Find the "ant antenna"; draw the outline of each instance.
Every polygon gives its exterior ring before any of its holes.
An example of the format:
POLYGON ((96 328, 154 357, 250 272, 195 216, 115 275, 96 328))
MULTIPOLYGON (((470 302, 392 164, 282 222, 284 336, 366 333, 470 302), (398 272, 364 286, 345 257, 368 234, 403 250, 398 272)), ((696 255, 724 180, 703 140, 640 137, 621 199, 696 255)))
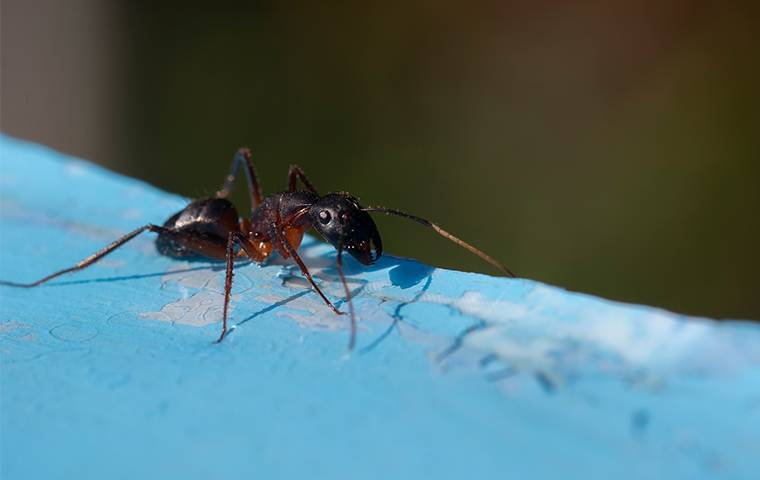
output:
POLYGON ((443 237, 466 249, 500 270, 505 273, 510 277, 516 278, 516 275, 512 272, 504 265, 487 254, 446 231, 436 224, 429 221, 423 218, 403 212, 398 210, 381 207, 369 207, 363 209, 364 211, 382 213, 388 215, 394 215, 409 219, 421 224, 430 228, 443 237))

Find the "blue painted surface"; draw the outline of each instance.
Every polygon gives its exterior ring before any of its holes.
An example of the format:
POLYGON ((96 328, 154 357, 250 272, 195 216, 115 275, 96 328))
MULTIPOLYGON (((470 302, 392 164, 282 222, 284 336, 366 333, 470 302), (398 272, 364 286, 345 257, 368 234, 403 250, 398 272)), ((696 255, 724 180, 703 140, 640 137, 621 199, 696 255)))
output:
MULTIPOLYGON (((71 478, 592 478, 760 478, 760 328, 757 324, 688 318, 651 308, 616 303, 532 282, 437 269, 390 256, 368 271, 348 259, 360 322, 358 350, 348 355, 346 320, 330 313, 290 266, 277 262, 265 267, 241 265, 235 280, 232 321, 240 324, 222 345, 213 344, 219 329, 223 272, 216 264, 174 262, 157 254, 147 233, 97 265, 37 289, 23 290, 0 287, 1 472, 3 480, 71 478)), ((26 282, 76 262, 127 231, 148 222, 158 223, 183 206, 186 200, 38 146, 0 136, 0 277, 26 282)), ((331 249, 307 239, 304 254, 330 297, 342 299, 331 249)))

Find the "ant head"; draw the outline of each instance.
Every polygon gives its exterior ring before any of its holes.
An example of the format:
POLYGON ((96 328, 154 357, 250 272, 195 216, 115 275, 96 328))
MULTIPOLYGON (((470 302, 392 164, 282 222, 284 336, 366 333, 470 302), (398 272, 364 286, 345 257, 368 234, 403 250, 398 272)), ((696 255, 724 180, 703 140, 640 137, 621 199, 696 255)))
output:
POLYGON ((345 193, 332 193, 318 199, 310 208, 308 214, 313 227, 330 243, 337 249, 343 249, 352 255, 356 260, 365 265, 370 265, 382 255, 382 242, 376 226, 370 215, 364 211, 355 198, 345 193), (371 250, 374 245, 374 256, 371 250))

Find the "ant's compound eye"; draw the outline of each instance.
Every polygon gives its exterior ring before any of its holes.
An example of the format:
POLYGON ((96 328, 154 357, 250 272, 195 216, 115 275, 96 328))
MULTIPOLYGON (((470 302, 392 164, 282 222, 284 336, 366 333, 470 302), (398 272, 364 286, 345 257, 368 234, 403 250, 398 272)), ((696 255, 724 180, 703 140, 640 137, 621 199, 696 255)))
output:
POLYGON ((331 219, 331 215, 329 211, 325 210, 321 210, 318 215, 320 223, 327 225, 326 224, 330 223, 331 219))

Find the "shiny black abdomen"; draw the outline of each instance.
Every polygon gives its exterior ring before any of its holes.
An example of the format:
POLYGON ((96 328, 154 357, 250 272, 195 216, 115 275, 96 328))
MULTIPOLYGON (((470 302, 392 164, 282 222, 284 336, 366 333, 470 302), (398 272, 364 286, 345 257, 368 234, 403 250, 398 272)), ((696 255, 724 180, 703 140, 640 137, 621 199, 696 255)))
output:
POLYGON ((172 232, 160 233, 155 241, 159 253, 166 256, 185 259, 210 257, 217 258, 219 250, 223 252, 226 247, 228 233, 238 230, 239 217, 235 207, 229 200, 217 198, 206 199, 196 200, 167 220, 163 226, 169 228, 172 232), (204 254, 207 252, 213 255, 204 254))

